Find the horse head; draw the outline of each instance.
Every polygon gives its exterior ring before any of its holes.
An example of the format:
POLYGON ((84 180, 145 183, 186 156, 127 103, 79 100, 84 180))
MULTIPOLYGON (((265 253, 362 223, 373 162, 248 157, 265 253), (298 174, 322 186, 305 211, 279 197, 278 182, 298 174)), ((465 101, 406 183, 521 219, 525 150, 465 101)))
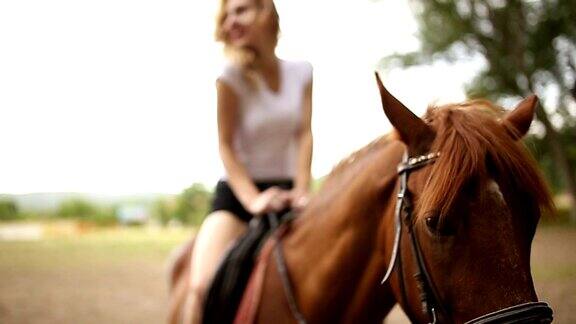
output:
POLYGON ((519 140, 528 132, 537 104, 537 97, 529 96, 508 113, 486 101, 472 101, 461 104, 430 108, 421 120, 387 91, 377 76, 384 111, 406 148, 405 158, 399 168, 398 183, 398 200, 394 216, 389 209, 385 217, 396 217, 396 227, 387 226, 387 245, 393 242, 389 237, 394 237, 395 246, 389 250, 388 281, 396 299, 413 322, 445 322, 463 323, 469 321, 476 323, 503 322, 549 322, 552 318, 552 310, 544 303, 538 302, 530 269, 530 251, 537 224, 542 213, 553 208, 552 200, 539 171, 519 140))

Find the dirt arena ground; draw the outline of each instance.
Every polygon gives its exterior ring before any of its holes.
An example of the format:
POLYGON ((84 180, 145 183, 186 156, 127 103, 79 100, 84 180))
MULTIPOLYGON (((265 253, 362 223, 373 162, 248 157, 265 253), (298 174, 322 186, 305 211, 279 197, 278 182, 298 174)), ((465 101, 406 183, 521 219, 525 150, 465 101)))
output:
MULTIPOLYGON (((70 234, 63 237, 52 237, 30 242, 0 242, 0 323, 10 324, 34 323, 163 323, 167 303, 166 276, 166 260, 172 248, 184 240, 188 234, 187 230, 156 231, 129 229, 92 232, 78 236, 70 234)), ((541 299, 550 302, 556 313, 555 323, 576 323, 576 228, 545 227, 540 229, 534 242, 533 259, 533 269, 537 290, 541 299)), ((394 313, 386 323, 407 323, 400 313, 394 313)))

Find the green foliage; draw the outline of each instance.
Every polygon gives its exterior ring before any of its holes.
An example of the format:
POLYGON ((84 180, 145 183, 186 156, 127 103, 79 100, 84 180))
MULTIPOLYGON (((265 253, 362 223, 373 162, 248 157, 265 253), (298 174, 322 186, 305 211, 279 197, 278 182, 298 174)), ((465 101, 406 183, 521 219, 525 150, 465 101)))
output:
POLYGON ((113 225, 117 223, 117 220, 114 208, 98 206, 86 200, 78 198, 74 198, 62 202, 58 208, 55 217, 74 219, 85 221, 104 226, 107 225, 113 225))
POLYGON ((178 197, 176 201, 176 215, 183 223, 195 225, 199 225, 207 214, 209 207, 211 195, 209 191, 201 184, 193 184, 192 186, 184 190, 178 197))
MULTIPOLYGON (((539 163, 541 168, 549 182, 553 192, 557 194, 562 192, 566 186, 565 181, 566 180, 554 162, 553 152, 545 139, 535 136, 529 136, 526 140, 527 146, 539 163)), ((571 165, 576 165, 576 126, 572 126, 570 127, 564 127, 558 134, 562 145, 565 149, 568 160, 571 165)))
MULTIPOLYGON (((513 0, 491 1, 469 0, 455 1, 433 0, 415 0, 411 2, 419 27, 418 35, 422 46, 420 51, 404 54, 397 54, 383 59, 384 66, 408 66, 426 64, 439 60, 454 61, 481 56, 486 63, 483 69, 466 88, 471 97, 483 97, 495 100, 512 96, 524 96, 532 92, 537 87, 557 86, 561 91, 562 95, 568 97, 573 86, 570 74, 575 74, 568 64, 576 58, 574 54, 576 50, 576 6, 573 0, 543 1, 527 1, 513 0)), ((566 118, 575 119, 561 104, 556 110, 566 118)))
POLYGON ((156 201, 153 207, 153 215, 159 222, 165 225, 171 220, 176 220, 184 224, 195 225, 199 225, 207 214, 209 209, 212 194, 201 184, 193 184, 192 186, 186 189, 177 196, 171 199, 166 198, 156 201))
POLYGON ((80 199, 74 198, 76 199, 70 199, 62 202, 59 207, 57 212, 57 216, 64 218, 87 218, 94 215, 98 212, 98 208, 94 205, 86 200, 80 199))
MULTIPOLYGON (((452 62, 472 58, 481 58, 484 63, 483 68, 466 87, 468 97, 482 97, 496 101, 514 98, 518 99, 533 93, 540 95, 540 105, 548 104, 547 109, 537 109, 536 115, 545 130, 544 141, 534 138, 529 140, 555 191, 566 190, 576 205, 576 177, 572 166, 576 165, 573 158, 576 142, 566 134, 574 133, 576 113, 567 107, 576 103, 576 3, 572 0, 539 1, 503 0, 495 1, 473 0, 450 1, 444 0, 411 0, 419 29, 418 35, 421 42, 421 50, 413 53, 398 54, 382 59, 383 66, 407 66, 427 64, 440 60, 452 62), (557 103, 552 104, 547 99, 554 99, 557 103), (553 147, 554 155, 549 147, 553 147)), ((571 218, 576 224, 576 206, 571 209, 571 218)))
POLYGON ((115 210, 114 208, 108 208, 100 207, 95 214, 88 216, 86 220, 96 225, 102 226, 106 226, 117 225, 118 221, 115 210))
POLYGON ((18 209, 16 204, 14 201, 10 200, 0 200, 0 221, 15 220, 20 218, 20 214, 18 213, 18 209))
POLYGON ((158 200, 153 204, 152 209, 152 215, 163 225, 167 225, 170 220, 174 217, 174 209, 172 201, 168 199, 163 198, 158 200))

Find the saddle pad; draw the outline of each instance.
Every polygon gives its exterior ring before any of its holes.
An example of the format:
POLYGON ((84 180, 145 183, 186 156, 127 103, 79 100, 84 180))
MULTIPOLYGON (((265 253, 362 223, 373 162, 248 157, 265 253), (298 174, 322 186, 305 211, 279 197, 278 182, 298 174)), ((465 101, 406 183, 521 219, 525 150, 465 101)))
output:
POLYGON ((249 324, 254 323, 256 314, 259 306, 265 274, 269 263, 271 253, 272 253, 275 246, 275 240, 271 239, 266 242, 259 256, 254 270, 250 278, 239 307, 233 324, 249 324))
POLYGON ((203 324, 228 324, 233 322, 239 304, 253 268, 256 257, 260 249, 261 243, 267 237, 270 230, 270 225, 267 217, 262 217, 251 222, 247 233, 239 239, 227 253, 216 273, 207 295, 204 307, 203 324))

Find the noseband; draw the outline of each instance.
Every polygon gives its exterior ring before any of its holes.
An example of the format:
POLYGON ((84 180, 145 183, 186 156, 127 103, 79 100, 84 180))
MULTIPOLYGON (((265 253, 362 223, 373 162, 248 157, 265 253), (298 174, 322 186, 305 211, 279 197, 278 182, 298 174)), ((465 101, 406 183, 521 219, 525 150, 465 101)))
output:
MULTIPOLYGON (((392 253, 387 270, 381 283, 383 284, 389 279, 397 263, 399 269, 398 274, 403 300, 407 302, 407 294, 404 285, 404 273, 402 265, 402 257, 400 252, 402 232, 402 223, 406 224, 416 268, 414 275, 419 291, 419 296, 423 312, 429 317, 429 323, 435 324, 439 322, 438 315, 442 314, 444 320, 449 321, 450 317, 443 305, 431 278, 427 270, 421 248, 414 227, 412 203, 407 186, 408 178, 411 172, 432 163, 440 156, 440 152, 426 154, 417 157, 409 158, 405 151, 402 162, 398 167, 398 171, 400 184, 395 211, 395 235, 392 253)), ((504 323, 551 323, 553 318, 553 312, 546 302, 530 302, 502 309, 498 311, 481 316, 465 323, 466 324, 504 323)))

